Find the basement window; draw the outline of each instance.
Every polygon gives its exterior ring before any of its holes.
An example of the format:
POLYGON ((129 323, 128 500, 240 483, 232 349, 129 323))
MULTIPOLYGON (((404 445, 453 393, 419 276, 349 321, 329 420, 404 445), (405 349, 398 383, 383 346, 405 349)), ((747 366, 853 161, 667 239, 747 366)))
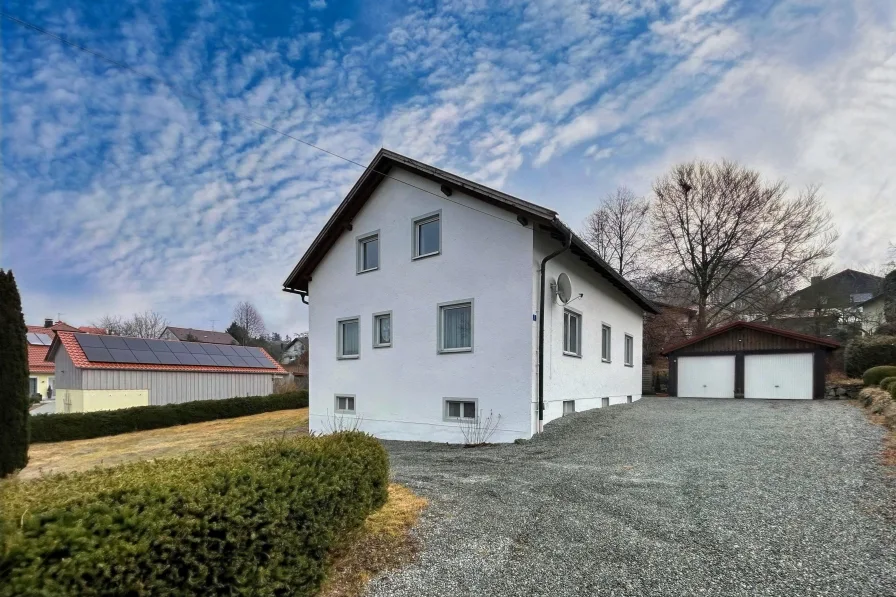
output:
POLYGON ((342 414, 355 414, 355 395, 336 395, 335 400, 335 412, 342 414))
POLYGON ((575 400, 568 400, 563 402, 563 416, 574 414, 576 412, 575 407, 575 400))
POLYGON ((609 397, 602 397, 601 400, 601 407, 607 407, 610 405, 609 401, 609 397))
POLYGON ((476 400, 464 400, 446 399, 444 405, 444 419, 448 421, 455 421, 472 420, 476 419, 477 405, 476 400))
POLYGON ((633 399, 632 395, 628 395, 627 398, 627 403, 632 403, 633 401, 633 399))

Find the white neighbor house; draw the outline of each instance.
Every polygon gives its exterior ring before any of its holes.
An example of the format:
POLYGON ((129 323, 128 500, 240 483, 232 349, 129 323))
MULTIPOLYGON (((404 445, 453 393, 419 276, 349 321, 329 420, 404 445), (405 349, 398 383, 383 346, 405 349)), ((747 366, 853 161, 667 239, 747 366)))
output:
POLYGON ((492 441, 505 442, 534 435, 542 425, 567 413, 640 399, 643 314, 656 309, 561 222, 554 212, 386 150, 381 149, 284 283, 284 290, 300 294, 309 305, 309 336, 316 346, 310 357, 310 430, 321 432, 332 430, 336 418, 384 439, 462 442, 461 420, 478 415, 502 417, 492 441), (543 394, 539 382, 539 294, 542 259, 553 254, 545 266, 543 394), (570 277, 574 299, 564 306, 557 297, 555 282, 562 272, 570 277))

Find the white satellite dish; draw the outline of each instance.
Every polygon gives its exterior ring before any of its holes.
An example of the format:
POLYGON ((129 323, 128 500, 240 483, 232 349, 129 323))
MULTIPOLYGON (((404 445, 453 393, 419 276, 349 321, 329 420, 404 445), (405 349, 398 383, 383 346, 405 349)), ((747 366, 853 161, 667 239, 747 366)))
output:
POLYGON ((568 303, 572 296, 572 288, 570 279, 566 273, 560 273, 557 279, 557 294, 560 301, 564 304, 568 303))

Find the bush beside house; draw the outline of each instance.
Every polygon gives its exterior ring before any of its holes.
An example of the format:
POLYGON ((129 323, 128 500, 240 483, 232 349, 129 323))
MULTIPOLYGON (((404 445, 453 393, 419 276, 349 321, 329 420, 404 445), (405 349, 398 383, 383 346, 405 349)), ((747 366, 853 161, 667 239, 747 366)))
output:
POLYGON ((35 415, 31 417, 31 443, 65 441, 93 438, 215 420, 245 416, 280 410, 304 408, 308 406, 308 391, 268 395, 197 401, 159 406, 143 406, 117 410, 82 413, 68 413, 35 415))
POLYGON ((863 381, 866 386, 877 386, 886 378, 896 376, 896 365, 891 366, 879 366, 873 367, 865 371, 862 375, 863 381))
POLYGON ((845 366, 847 375, 851 377, 860 377, 869 368, 885 365, 896 365, 896 336, 875 336, 870 338, 862 338, 851 341, 847 346, 845 352, 845 366))
POLYGON ((388 457, 379 442, 363 433, 350 432, 321 437, 292 438, 191 457, 144 462, 27 482, 16 481, 0 485, 0 539, 0 597, 50 595, 181 595, 212 594, 272 596, 315 594, 324 576, 328 555, 371 513, 387 501, 388 457))

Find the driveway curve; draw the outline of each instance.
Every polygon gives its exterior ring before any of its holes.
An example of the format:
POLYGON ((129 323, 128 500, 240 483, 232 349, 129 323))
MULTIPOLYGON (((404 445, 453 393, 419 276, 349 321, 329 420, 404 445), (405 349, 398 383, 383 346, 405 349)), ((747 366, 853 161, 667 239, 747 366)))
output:
POLYGON ((368 593, 375 596, 674 595, 811 595, 896 596, 896 478, 878 463, 883 431, 869 423, 860 409, 845 402, 786 402, 647 398, 638 402, 585 412, 553 422, 541 436, 524 444, 468 449, 440 444, 387 442, 395 479, 432 501, 416 531, 423 547, 417 563, 372 581, 368 593))

